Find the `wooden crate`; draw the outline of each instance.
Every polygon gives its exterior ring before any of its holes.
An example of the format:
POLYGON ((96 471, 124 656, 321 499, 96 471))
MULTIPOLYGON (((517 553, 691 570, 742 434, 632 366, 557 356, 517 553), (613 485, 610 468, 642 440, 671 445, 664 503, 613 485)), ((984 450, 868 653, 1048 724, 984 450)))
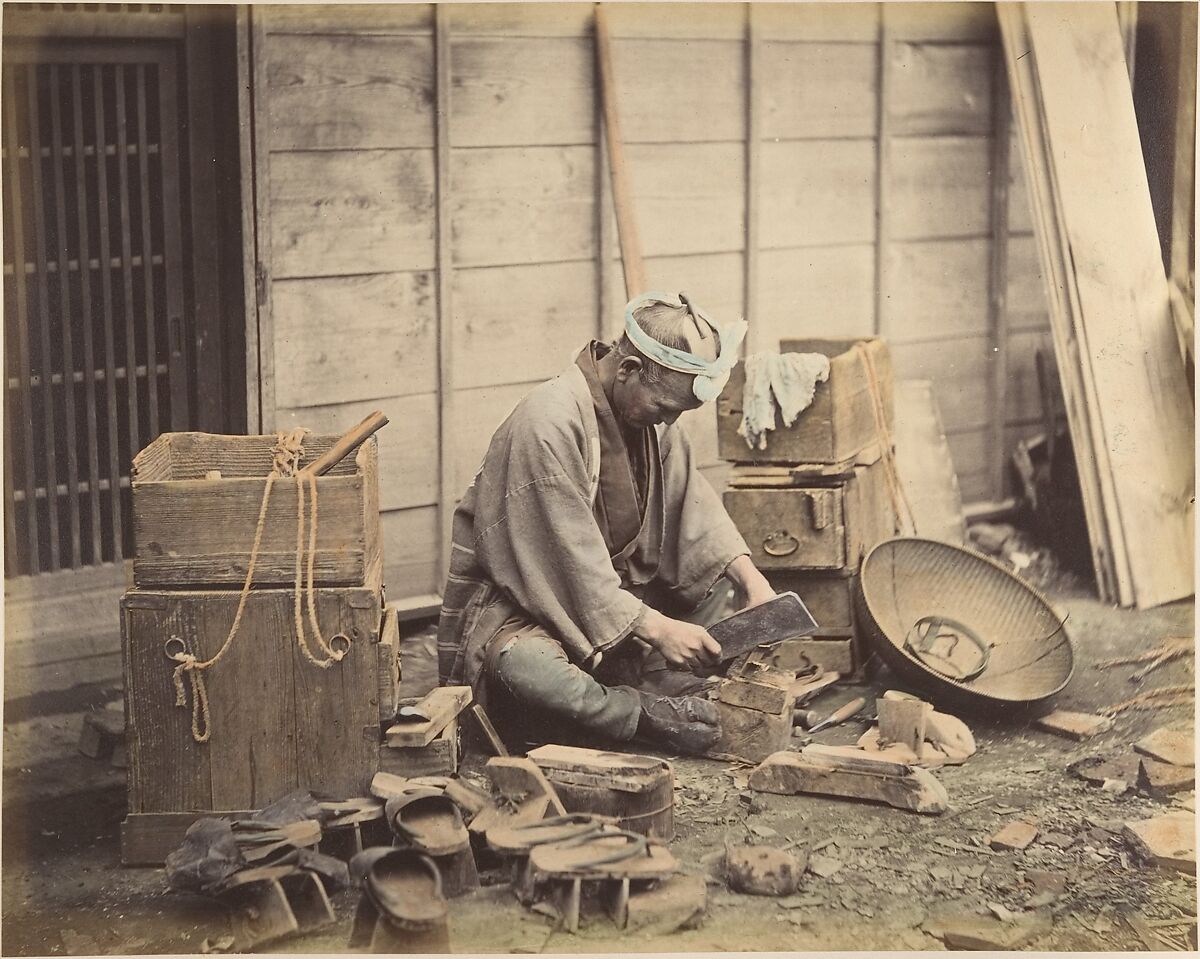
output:
POLYGON ((892 535, 894 520, 882 462, 854 468, 849 478, 819 485, 760 488, 732 485, 724 493, 724 505, 750 548, 753 561, 761 570, 856 570, 867 550, 892 535))
MULTIPOLYGON (((275 436, 229 436, 201 433, 164 433, 138 454, 133 463, 132 497, 135 536, 134 579, 137 587, 190 588, 242 585, 245 578, 267 475, 271 467, 275 436), (221 478, 205 479, 211 470, 220 470, 221 478)), ((318 531, 313 579, 318 585, 362 586, 381 557, 377 443, 374 437, 318 480, 318 531)), ((254 577, 255 586, 285 586, 294 583, 296 547, 297 479, 281 479, 274 482, 254 577)), ((301 467, 328 450, 337 436, 310 434, 305 441, 301 467)))
POLYGON ((858 452, 878 439, 867 375, 861 360, 851 348, 858 342, 865 342, 874 361, 889 426, 893 417, 893 375, 889 352, 885 342, 876 336, 858 338, 783 340, 780 345, 781 352, 819 352, 831 358, 829 380, 817 385, 812 403, 789 428, 784 428, 777 414, 776 429, 768 433, 766 450, 749 449, 744 438, 736 434, 743 415, 744 364, 739 363, 734 369, 728 383, 717 400, 718 450, 722 458, 733 462, 774 463, 834 463, 852 460, 858 452))
POLYGON ((127 711, 128 807, 131 814, 255 809, 301 787, 327 797, 343 798, 366 795, 379 762, 382 701, 387 695, 395 644, 381 642, 381 594, 377 570, 367 588, 317 590, 319 625, 327 640, 337 632, 352 637, 350 651, 342 661, 325 670, 307 661, 296 644, 291 590, 257 590, 250 592, 239 633, 220 662, 204 672, 211 712, 211 739, 206 743, 195 743, 191 730, 191 691, 188 683, 188 707, 176 707, 172 668, 163 646, 173 637, 181 637, 199 657, 211 657, 225 641, 238 604, 239 591, 158 591, 133 589, 121 603, 127 711))

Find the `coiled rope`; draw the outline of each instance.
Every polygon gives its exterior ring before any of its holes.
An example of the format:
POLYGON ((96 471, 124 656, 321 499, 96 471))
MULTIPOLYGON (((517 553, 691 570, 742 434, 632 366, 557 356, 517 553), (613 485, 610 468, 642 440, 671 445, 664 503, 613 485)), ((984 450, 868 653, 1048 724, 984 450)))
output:
POLYGON ((309 430, 298 428, 286 433, 277 433, 272 453, 272 467, 266 479, 245 579, 232 625, 220 649, 210 659, 200 661, 181 637, 172 636, 166 645, 167 657, 178 664, 173 668, 173 679, 176 695, 176 707, 186 707, 187 699, 184 675, 189 678, 192 691, 191 732, 197 744, 209 741, 211 733, 211 715, 203 671, 215 666, 228 651, 239 631, 253 579, 263 536, 273 486, 279 478, 295 478, 297 494, 297 524, 294 572, 294 592, 293 615, 297 643, 306 659, 317 667, 327 669, 344 657, 350 647, 334 649, 325 639, 319 627, 315 602, 314 573, 318 523, 318 503, 316 474, 297 474, 297 468, 303 453, 303 442, 309 430), (308 622, 323 658, 314 655, 307 642, 302 606, 302 595, 306 591, 308 622), (307 530, 307 590, 303 581, 306 526, 307 530), (305 484, 310 490, 308 523, 305 522, 305 484), (178 650, 172 651, 173 643, 178 643, 178 650))

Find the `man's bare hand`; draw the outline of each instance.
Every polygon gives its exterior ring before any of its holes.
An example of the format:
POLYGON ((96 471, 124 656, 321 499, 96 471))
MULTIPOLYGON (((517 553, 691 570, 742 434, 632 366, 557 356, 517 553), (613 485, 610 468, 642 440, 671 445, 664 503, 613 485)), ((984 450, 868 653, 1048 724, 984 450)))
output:
POLYGON ((719 644, 703 627, 670 618, 648 607, 644 607, 643 613, 635 627, 635 633, 663 655, 664 659, 675 668, 693 670, 714 665, 718 662, 721 649, 719 644))

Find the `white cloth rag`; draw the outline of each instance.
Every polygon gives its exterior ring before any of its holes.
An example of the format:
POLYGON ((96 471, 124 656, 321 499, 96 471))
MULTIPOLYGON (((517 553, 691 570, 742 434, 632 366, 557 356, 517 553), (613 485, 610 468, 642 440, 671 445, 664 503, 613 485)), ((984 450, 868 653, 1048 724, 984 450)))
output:
POLYGON ((777 407, 785 427, 790 427, 798 415, 812 403, 817 383, 829 380, 830 358, 820 353, 762 353, 751 354, 745 361, 745 382, 743 394, 743 418, 738 430, 751 449, 765 450, 767 446, 767 432, 775 428, 777 407))

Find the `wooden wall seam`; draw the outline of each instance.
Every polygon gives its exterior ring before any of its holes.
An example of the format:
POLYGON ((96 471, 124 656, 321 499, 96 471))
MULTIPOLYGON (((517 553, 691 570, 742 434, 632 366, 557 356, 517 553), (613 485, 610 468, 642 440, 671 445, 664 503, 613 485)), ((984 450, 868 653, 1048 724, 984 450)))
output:
POLYGON ((251 20, 250 7, 239 4, 235 9, 238 127, 243 133, 239 138, 240 200, 243 251, 242 292, 246 322, 245 340, 246 412, 247 432, 252 435, 262 432, 262 398, 260 386, 260 349, 258 296, 256 286, 258 229, 253 123, 253 82, 251 20))
POLYGON ((756 4, 746 3, 745 71, 746 149, 743 315, 749 322, 747 341, 742 354, 747 355, 767 348, 758 312, 760 202, 762 102, 759 66, 761 58, 761 38, 756 19, 756 4))
POLYGON ((989 318, 991 375, 990 386, 992 415, 990 422, 987 465, 991 475, 991 497, 998 502, 1004 497, 1008 459, 1005 435, 1007 412, 1009 333, 1007 312, 1009 171, 1011 107, 1006 69, 1003 56, 997 51, 995 57, 992 109, 993 118, 990 206, 991 222, 991 251, 989 279, 989 318))
POLYGON ((251 28, 250 60, 252 65, 251 124, 256 228, 254 232, 255 254, 254 281, 258 347, 257 356, 259 397, 259 429, 266 433, 274 431, 276 415, 275 342, 276 332, 273 311, 271 163, 268 136, 270 105, 267 71, 267 52, 265 24, 259 12, 251 9, 248 14, 251 28), (268 117, 261 116, 265 108, 268 117))
POLYGON ((888 290, 887 250, 889 236, 887 210, 888 199, 887 182, 890 152, 889 148, 890 136, 889 107, 888 99, 891 53, 891 27, 886 8, 882 3, 877 6, 879 26, 878 32, 876 148, 875 242, 875 295, 873 331, 878 337, 889 334, 884 321, 885 306, 888 290))
POLYGON ((436 131, 435 135, 436 171, 437 313, 439 482, 438 501, 439 560, 435 573, 435 585, 439 585, 449 570, 453 513, 457 498, 452 488, 454 464, 450 452, 453 432, 454 387, 452 365, 453 333, 451 290, 453 269, 449 212, 451 199, 449 123, 451 107, 450 29, 448 8, 440 3, 435 10, 435 73, 436 131))

